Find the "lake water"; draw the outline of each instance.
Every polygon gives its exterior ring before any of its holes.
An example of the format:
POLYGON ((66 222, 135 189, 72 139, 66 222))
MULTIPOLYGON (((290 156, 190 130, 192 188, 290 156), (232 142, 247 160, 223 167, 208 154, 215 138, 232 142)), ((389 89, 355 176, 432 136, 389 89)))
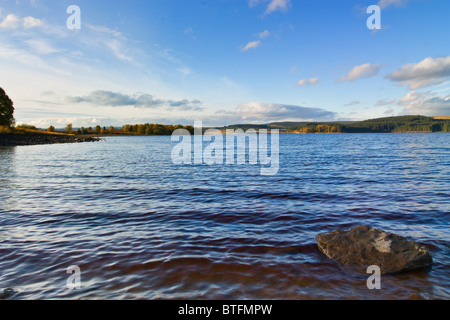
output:
POLYGON ((450 231, 450 134, 354 134, 350 135, 280 135, 280 171, 276 176, 261 176, 259 166, 195 165, 172 165, 170 137, 112 137, 96 143, 0 148, 0 289, 11 288, 16 291, 15 299, 319 299, 450 299, 450 231), (430 248, 434 261, 432 268, 396 275, 382 276, 382 290, 370 291, 366 287, 367 276, 344 270, 320 253, 315 242, 315 234, 339 228, 348 228, 365 224, 412 238, 430 248), (67 268, 73 265, 80 266, 82 287, 73 291, 66 288, 67 268))

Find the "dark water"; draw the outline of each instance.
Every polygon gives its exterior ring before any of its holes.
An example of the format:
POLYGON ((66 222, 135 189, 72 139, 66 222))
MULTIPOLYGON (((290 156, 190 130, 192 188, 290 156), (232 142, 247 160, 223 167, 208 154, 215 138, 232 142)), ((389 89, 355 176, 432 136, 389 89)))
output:
POLYGON ((280 173, 275 176, 260 176, 258 166, 241 166, 173 165, 170 157, 172 144, 169 137, 111 138, 99 143, 0 148, 0 289, 13 288, 17 299, 177 299, 181 298, 212 299, 450 299, 450 240, 449 223, 450 201, 450 134, 356 134, 352 135, 282 135, 280 143, 280 173), (315 234, 337 228, 348 228, 361 224, 366 224, 413 238, 431 249, 435 263, 431 269, 383 277, 381 291, 369 291, 366 286, 367 277, 343 270, 319 252, 315 244, 315 234), (66 268, 77 264, 81 269, 82 288, 74 291, 66 289, 66 268))

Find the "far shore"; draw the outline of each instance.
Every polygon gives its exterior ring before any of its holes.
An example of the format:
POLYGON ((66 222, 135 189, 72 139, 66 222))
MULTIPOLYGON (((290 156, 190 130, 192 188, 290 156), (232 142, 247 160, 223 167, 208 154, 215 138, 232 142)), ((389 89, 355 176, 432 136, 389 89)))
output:
MULTIPOLYGON (((101 138, 114 137, 145 137, 146 135, 128 134, 113 134, 79 135, 56 133, 51 134, 42 132, 41 133, 31 132, 26 132, 24 133, 8 133, 0 134, 0 147, 27 146, 37 145, 60 144, 95 142, 101 141, 101 138)), ((279 132, 283 135, 325 135, 323 134, 341 135, 358 134, 356 133, 310 133, 288 132, 279 132)), ((409 133, 433 133, 431 132, 407 131, 403 132, 389 132, 394 134, 409 133)), ((227 134, 226 132, 222 132, 223 136, 227 134)), ((158 136, 156 135, 147 135, 148 136, 158 136)), ((440 133, 439 131, 434 133, 440 133)))

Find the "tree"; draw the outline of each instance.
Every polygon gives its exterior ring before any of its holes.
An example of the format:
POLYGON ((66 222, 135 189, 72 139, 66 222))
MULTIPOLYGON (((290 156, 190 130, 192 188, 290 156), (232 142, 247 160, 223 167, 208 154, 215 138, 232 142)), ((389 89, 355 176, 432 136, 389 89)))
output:
POLYGON ((146 130, 145 126, 143 125, 138 125, 137 133, 140 135, 144 135, 146 130))
POLYGON ((54 126, 50 126, 47 130, 47 132, 54 132, 55 131, 55 127, 54 126))
POLYGON ((446 132, 450 132, 450 121, 448 122, 446 122, 443 127, 443 131, 446 132))
POLYGON ((13 102, 6 94, 4 90, 0 87, 0 125, 5 126, 11 127, 15 125, 15 120, 13 116, 14 112, 13 102))
POLYGON ((35 126, 26 124, 20 124, 22 125, 18 125, 17 128, 20 129, 36 130, 38 130, 35 126))
POLYGON ((72 124, 68 124, 65 128, 68 134, 71 134, 72 132, 72 128, 73 128, 72 124))

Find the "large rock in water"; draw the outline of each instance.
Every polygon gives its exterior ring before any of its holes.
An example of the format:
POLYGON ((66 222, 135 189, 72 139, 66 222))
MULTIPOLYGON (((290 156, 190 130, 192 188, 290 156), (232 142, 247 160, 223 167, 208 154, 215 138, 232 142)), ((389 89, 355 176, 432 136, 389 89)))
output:
POLYGON ((366 226, 358 226, 348 231, 340 230, 336 230, 326 233, 318 234, 316 238, 319 249, 331 259, 338 261, 341 265, 352 267, 356 267, 358 271, 366 273, 368 267, 374 265, 380 267, 382 274, 397 273, 427 266, 432 264, 432 256, 427 248, 403 237, 366 226))

